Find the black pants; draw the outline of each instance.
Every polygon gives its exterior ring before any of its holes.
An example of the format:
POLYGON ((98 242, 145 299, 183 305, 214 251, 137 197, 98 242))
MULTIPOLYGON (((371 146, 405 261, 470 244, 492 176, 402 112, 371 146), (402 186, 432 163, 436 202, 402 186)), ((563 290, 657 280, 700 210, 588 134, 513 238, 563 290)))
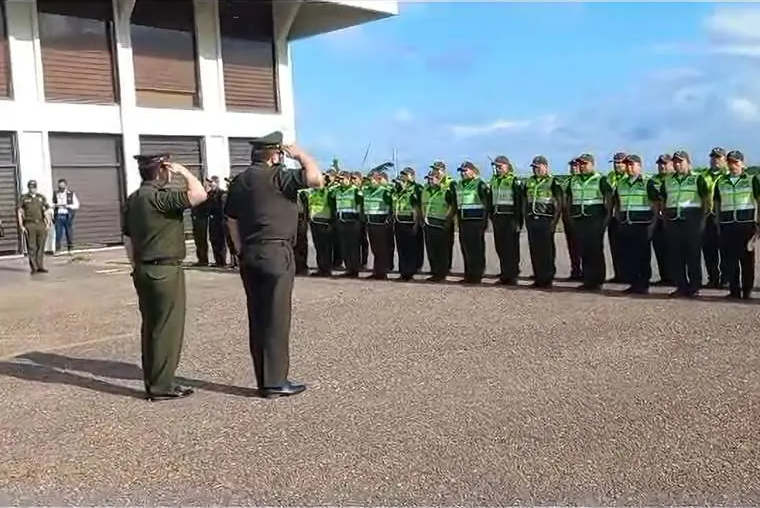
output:
POLYGON ((424 230, 421 226, 417 228, 416 238, 417 246, 417 271, 421 271, 424 265, 425 255, 425 243, 424 230))
POLYGON ((395 236, 392 222, 389 226, 389 235, 388 233, 387 238, 389 256, 390 270, 388 271, 393 271, 395 267, 395 253, 396 251, 395 236))
POLYGON ((332 234, 333 258, 333 269, 338 269, 345 263, 342 256, 341 239, 340 241, 339 228, 337 227, 333 227, 332 234))
POLYGON ((209 218, 209 237, 214 259, 216 265, 221 266, 226 265, 227 247, 224 222, 223 217, 213 216, 209 218))
POLYGON ((669 272, 679 292, 686 294, 694 294, 701 288, 702 282, 701 252, 702 240, 702 225, 701 220, 695 219, 681 220, 665 221, 664 232, 667 243, 667 250, 670 261, 669 272))
POLYGON ((655 226, 652 241, 653 248, 657 263, 660 281, 665 284, 673 284, 673 280, 670 274, 669 257, 667 253, 667 244, 665 236, 664 223, 660 218, 655 226))
POLYGON ((394 228, 395 230, 395 243, 397 247, 398 255, 398 267, 401 278, 409 278, 416 274, 419 270, 419 261, 420 254, 424 252, 418 243, 421 231, 421 228, 415 224, 403 223, 396 223, 394 228))
POLYGON ((548 217, 529 215, 526 219, 526 227, 528 238, 530 255, 535 285, 542 286, 547 286, 553 283, 556 272, 556 248, 554 236, 553 217, 548 217))
POLYGON ((391 271, 393 258, 392 242, 393 234, 393 229, 391 223, 385 224, 366 224, 367 232, 370 246, 373 256, 373 266, 372 271, 374 275, 382 276, 386 275, 391 271))
POLYGON ((621 266, 621 255, 619 246, 620 242, 620 233, 621 225, 616 217, 611 217, 608 222, 607 233, 613 267, 613 272, 614 280, 619 282, 622 281, 623 275, 623 270, 621 266))
POLYGON ((361 223, 360 246, 361 266, 365 268, 368 263, 368 259, 370 247, 369 246, 369 241, 367 227, 365 223, 361 223))
POLYGON ((622 280, 636 290, 645 290, 649 288, 651 276, 651 251, 650 224, 633 224, 619 223, 618 236, 621 274, 622 280))
POLYGON ((209 245, 208 244, 208 236, 209 220, 208 216, 192 216, 192 230, 193 238, 196 249, 196 253, 197 261, 202 264, 208 264, 209 259, 208 254, 209 245))
POLYGON ((492 219, 493 233, 495 249, 500 261, 500 271, 499 280, 507 282, 515 281, 519 275, 520 259, 520 234, 518 230, 519 225, 517 219, 514 215, 500 214, 493 214, 492 219))
POLYGON ((726 263, 723 257, 721 250, 722 243, 718 229, 713 216, 710 216, 706 222, 702 237, 702 254, 704 259, 708 280, 708 284, 712 286, 725 285, 727 276, 725 271, 726 267, 726 263))
POLYGON ((448 272, 450 272, 452 268, 453 262, 453 252, 455 241, 455 232, 453 226, 449 231, 449 247, 448 268, 448 272))
POLYGON ((238 266, 239 262, 238 257, 238 253, 233 242, 229 229, 225 220, 224 224, 224 228, 225 238, 226 244, 230 253, 231 262, 231 266, 234 267, 238 266))
POLYGON ((602 286, 606 279, 606 263, 604 249, 604 233, 606 225, 606 217, 601 216, 597 217, 588 217, 574 218, 574 231, 577 235, 581 258, 581 267, 583 274, 583 286, 591 288, 597 288, 602 286))
POLYGON ((425 248, 427 252, 428 262, 430 266, 431 275, 435 277, 445 277, 450 273, 451 259, 450 239, 451 235, 450 230, 453 229, 451 225, 445 228, 438 228, 425 225, 424 228, 425 248))
POLYGON ((471 282, 480 282, 484 275, 486 264, 486 258, 485 233, 488 223, 486 218, 483 219, 459 220, 459 236, 460 246, 464 262, 464 279, 471 282))
POLYGON ((341 257, 345 264, 346 273, 351 275, 359 273, 362 267, 361 260, 361 249, 363 225, 360 221, 351 221, 347 222, 337 221, 335 226, 340 242, 341 257))
POLYGON ((259 388, 273 387, 286 381, 289 369, 289 340, 291 325, 292 299, 295 271, 294 253, 290 242, 282 241, 246 246, 243 250, 240 272, 246 294, 249 329, 249 342, 257 384, 259 388))
POLYGON ((578 279, 582 278, 581 259, 579 241, 572 219, 563 218, 563 227, 568 251, 571 271, 570 278, 574 279, 578 279))
POLYGON ((746 297, 750 294, 754 286, 755 274, 755 252, 746 250, 747 244, 755 233, 755 225, 751 223, 721 223, 720 236, 722 243, 722 254, 725 260, 725 275, 732 295, 739 296, 742 292, 746 297))
POLYGON ((314 243, 318 271, 323 274, 330 274, 333 266, 333 227, 329 224, 317 223, 311 222, 311 229, 312 239, 314 243))
POLYGON ((306 217, 299 215, 297 229, 296 242, 294 246, 294 254, 295 258, 296 274, 303 274, 308 272, 308 253, 309 249, 308 242, 308 221, 306 217))

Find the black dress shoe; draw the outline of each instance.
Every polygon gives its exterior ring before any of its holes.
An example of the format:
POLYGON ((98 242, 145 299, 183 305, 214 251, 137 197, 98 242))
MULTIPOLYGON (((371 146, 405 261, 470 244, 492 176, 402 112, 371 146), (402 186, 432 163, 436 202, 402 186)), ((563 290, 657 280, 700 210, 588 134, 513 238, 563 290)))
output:
POLYGON ((149 402, 169 400, 187 397, 193 394, 194 390, 191 388, 176 385, 164 392, 155 392, 147 391, 146 397, 149 402))
POLYGON ((48 270, 45 268, 39 268, 38 270, 37 268, 37 273, 48 273, 48 270))
POLYGON ((283 384, 270 387, 260 388, 259 391, 260 396, 267 399, 292 396, 304 392, 307 388, 305 384, 288 380, 286 380, 283 384))

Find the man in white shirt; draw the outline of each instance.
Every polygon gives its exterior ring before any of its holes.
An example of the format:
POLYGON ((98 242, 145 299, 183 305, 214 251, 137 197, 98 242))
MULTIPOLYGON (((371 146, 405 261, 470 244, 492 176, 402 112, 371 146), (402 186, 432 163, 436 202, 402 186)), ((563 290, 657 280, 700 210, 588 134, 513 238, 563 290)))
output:
POLYGON ((65 234, 67 249, 70 254, 73 247, 73 224, 75 213, 79 208, 80 204, 76 193, 69 188, 66 179, 60 179, 58 182, 58 188, 56 192, 53 196, 54 218, 56 247, 56 252, 60 252, 63 239, 65 234))

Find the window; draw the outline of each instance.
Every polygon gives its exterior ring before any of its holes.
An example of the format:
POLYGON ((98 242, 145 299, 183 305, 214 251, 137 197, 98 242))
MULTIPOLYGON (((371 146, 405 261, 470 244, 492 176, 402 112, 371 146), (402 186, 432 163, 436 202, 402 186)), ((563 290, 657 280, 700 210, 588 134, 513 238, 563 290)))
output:
POLYGON ((11 97, 11 93, 12 89, 11 84, 11 70, 9 54, 9 49, 7 33, 5 9, 5 2, 0 0, 0 97, 11 97))
POLYGON ((198 85, 194 12, 193 0, 137 0, 132 14, 131 31, 135 76, 135 84, 138 106, 165 108, 190 108, 199 107, 200 101, 198 85))
POLYGON ((88 103, 93 104, 112 104, 117 102, 116 84, 113 53, 113 22, 112 5, 109 0, 69 0, 62 2, 55 0, 38 0, 39 33, 46 100, 52 102, 88 103))
POLYGON ((275 66, 273 21, 271 1, 255 1, 221 0, 219 4, 220 27, 226 104, 229 110, 246 110, 277 111, 278 107, 275 66))

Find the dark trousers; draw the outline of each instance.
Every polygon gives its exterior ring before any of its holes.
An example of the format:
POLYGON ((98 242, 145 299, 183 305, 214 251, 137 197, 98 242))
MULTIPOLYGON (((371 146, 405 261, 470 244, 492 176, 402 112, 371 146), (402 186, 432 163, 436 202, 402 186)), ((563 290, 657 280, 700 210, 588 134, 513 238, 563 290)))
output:
POLYGON ((224 221, 224 231, 226 244, 229 251, 230 252, 231 264, 232 267, 237 267, 239 263, 238 257, 238 253, 232 240, 229 229, 227 225, 226 221, 224 221))
POLYGON ((373 267, 372 271, 374 275, 383 276, 388 274, 392 270, 393 252, 392 248, 393 230, 391 223, 385 224, 367 224, 367 229, 368 239, 373 255, 373 267))
POLYGON ((621 254, 619 246, 620 242, 620 233, 621 225, 617 218, 611 217, 608 222, 607 231, 608 240, 610 249, 613 268, 613 272, 614 280, 618 281, 622 281, 623 276, 623 272, 621 260, 621 254))
POLYGON ((333 258, 333 269, 339 269, 344 263, 342 255, 341 241, 340 238, 339 229, 336 225, 332 230, 332 236, 333 258))
POLYGON ((581 259, 579 241, 572 219, 562 217, 563 227, 569 256, 571 272, 569 276, 573 279, 578 279, 582 278, 581 259))
POLYGON ((619 223, 618 238, 622 280, 636 290, 645 290, 649 288, 651 276, 651 253, 650 224, 633 224, 619 223))
POLYGON ((704 259, 708 280, 708 284, 712 286, 724 285, 726 282, 726 264, 721 251, 722 242, 718 228, 714 220, 714 216, 710 216, 706 222, 702 237, 702 254, 704 259))
POLYGON ((670 261, 669 274, 673 277, 673 281, 679 291, 684 294, 694 294, 701 288, 702 282, 701 252, 702 240, 702 227, 701 220, 695 219, 681 220, 665 221, 664 232, 667 243, 667 250, 670 261))
POLYGON ((27 249, 27 255, 31 273, 41 269, 45 269, 44 264, 45 247, 48 235, 48 231, 44 223, 25 223, 26 232, 25 237, 27 249))
POLYGON ((418 261, 421 253, 424 253, 423 248, 420 248, 419 239, 421 228, 415 224, 400 223, 396 223, 394 228, 395 230, 395 241, 398 252, 398 267, 401 278, 409 278, 416 274, 419 270, 419 265, 418 261))
POLYGON ((519 225, 515 216, 504 214, 494 214, 491 219, 493 228, 493 234, 495 249, 500 261, 500 272, 499 279, 506 282, 515 281, 519 275, 520 261, 520 234, 518 230, 519 225))
POLYGON ((363 226, 361 222, 357 221, 348 221, 350 222, 337 221, 335 225, 340 242, 341 258, 345 264, 346 274, 358 274, 361 269, 361 247, 363 226))
POLYGON ((73 247, 73 218, 70 213, 64 214, 56 215, 54 224, 55 226, 55 250, 60 252, 63 241, 65 235, 67 250, 71 251, 73 247))
POLYGON ((365 268, 368 263, 369 249, 370 251, 368 233, 366 223, 365 225, 362 221, 361 225, 360 240, 360 248, 361 266, 365 268))
POLYGON ((755 274, 755 251, 747 251, 747 244, 755 233, 756 229, 754 223, 725 223, 720 226, 720 237, 722 241, 722 254, 725 261, 725 273, 731 294, 738 296, 742 293, 746 296, 750 294, 754 286, 755 274))
POLYGON ((477 219, 465 220, 459 219, 459 240, 464 262, 464 278, 469 281, 474 282, 480 282, 484 274, 486 265, 485 248, 485 233, 487 226, 487 219, 477 219))
POLYGON ((249 330, 249 343, 258 388, 274 387, 286 381, 289 369, 289 341, 292 313, 292 295, 295 273, 295 260, 291 242, 279 241, 244 247, 241 259, 240 273, 246 295, 249 330))
POLYGON ((308 222, 306 216, 299 216, 297 227, 296 241, 294 247, 294 251, 296 271, 297 274, 303 274, 308 272, 308 253, 309 249, 308 242, 308 222))
POLYGON ((176 370, 180 359, 184 336, 186 312, 186 291, 184 271, 180 265, 150 265, 137 263, 135 267, 132 276, 138 299, 138 304, 141 317, 141 336, 143 377, 146 391, 157 394, 167 392, 173 385, 176 370))
POLYGON ((227 246, 224 221, 223 217, 213 216, 209 218, 209 236, 215 264, 218 266, 226 266, 227 250, 227 246))
POLYGON ((193 238, 196 249, 196 256, 199 263, 204 264, 208 264, 208 236, 209 220, 207 216, 192 216, 192 230, 193 238))
POLYGON ((658 221, 654 228, 652 243, 657 263, 660 281, 665 284, 673 284, 673 280, 670 274, 669 259, 667 252, 667 244, 665 236, 664 223, 662 219, 658 219, 658 221))
POLYGON ((450 272, 452 268, 453 262, 453 252, 455 241, 455 231, 452 226, 449 230, 449 242, 448 247, 449 251, 448 264, 448 272, 450 272))
POLYGON ((426 225, 425 224, 424 229, 425 247, 430 268, 431 275, 437 277, 446 277, 450 271, 452 251, 450 247, 451 229, 453 229, 451 225, 444 228, 438 228, 426 225))
POLYGON ((530 215, 526 218, 526 228, 528 237, 529 249, 535 285, 544 286, 552 284, 556 273, 556 248, 554 234, 553 221, 553 217, 546 217, 530 215))
POLYGON ((318 272, 322 274, 331 274, 333 265, 333 227, 329 224, 311 222, 311 229, 312 239, 314 243, 318 272))
POLYGON ((602 286, 606 279, 606 263, 604 249, 604 233, 606 225, 606 217, 601 216, 599 217, 582 217, 573 219, 574 233, 577 235, 581 258, 581 269, 583 273, 583 286, 591 288, 597 288, 602 286))
POLYGON ((421 226, 417 228, 416 238, 417 246, 417 271, 421 271, 424 265, 425 255, 425 247, 424 230, 421 226))
POLYGON ((395 266, 395 255, 396 249, 395 236, 394 229, 392 223, 389 226, 389 234, 387 235, 388 251, 389 253, 390 271, 393 271, 395 266))

